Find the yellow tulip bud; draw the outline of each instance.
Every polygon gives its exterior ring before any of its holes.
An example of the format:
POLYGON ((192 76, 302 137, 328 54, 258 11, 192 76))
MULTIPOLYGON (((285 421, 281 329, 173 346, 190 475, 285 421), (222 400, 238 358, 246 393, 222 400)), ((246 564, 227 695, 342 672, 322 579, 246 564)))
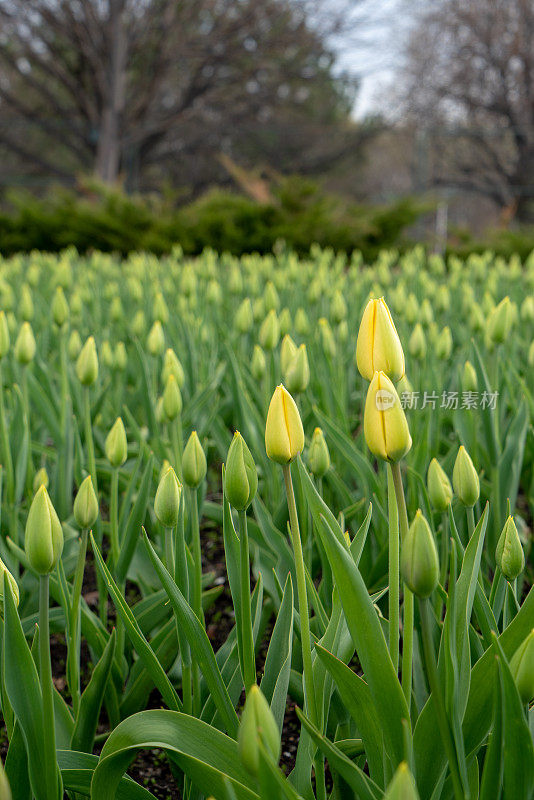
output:
POLYGON ((262 347, 266 350, 272 350, 277 346, 279 339, 279 322, 275 310, 271 309, 260 328, 259 335, 259 340, 262 347))
POLYGON ((183 388, 185 381, 185 375, 183 367, 180 361, 172 348, 168 348, 165 353, 162 371, 161 375, 163 384, 166 385, 171 374, 173 374, 180 389, 183 388))
POLYGON ((252 303, 248 297, 243 300, 236 313, 235 318, 235 325, 238 331, 243 334, 247 333, 252 329, 253 323, 253 318, 252 303))
POLYGON ((271 399, 266 420, 265 442, 267 454, 270 459, 280 464, 287 464, 295 458, 304 448, 304 433, 299 412, 294 399, 281 383, 275 390, 271 399))
POLYGON ((289 392, 294 394, 304 392, 308 386, 310 378, 310 372, 306 346, 305 344, 301 344, 290 363, 284 375, 284 379, 289 392))
POLYGON ((373 299, 368 302, 363 315, 358 334, 356 351, 357 365, 362 376, 371 382, 375 372, 382 372, 395 381, 399 380, 404 374, 405 368, 403 349, 390 313, 388 307, 383 298, 377 300, 373 299))
POLYGON ((306 336, 309 332, 310 327, 307 315, 304 309, 299 307, 297 310, 295 318, 295 329, 298 334, 302 336, 306 336))
POLYGON ((439 512, 443 512, 447 510, 451 502, 453 494, 451 483, 447 475, 435 457, 430 463, 427 476, 427 485, 430 501, 434 509, 439 512))
POLYGON ((165 339, 163 329, 160 321, 156 319, 147 337, 147 348, 149 353, 153 356, 162 355, 165 347, 165 339))
POLYGON ((63 290, 61 286, 57 286, 52 303, 52 315, 55 324, 60 328, 64 325, 68 318, 69 312, 68 304, 63 290))
POLYGON ((25 321, 21 327, 19 334, 15 343, 15 347, 14 351, 16 360, 23 365, 29 364, 34 359, 36 348, 36 344, 32 328, 29 322, 25 321))
POLYGON ((290 335, 286 334, 282 341, 280 352, 280 363, 282 374, 284 378, 288 368, 297 353, 297 346, 290 335))
POLYGON ((385 460, 396 462, 403 458, 410 450, 412 442, 406 418, 397 393, 393 384, 384 372, 375 372, 367 393, 364 416, 364 433, 367 444, 373 454, 385 460))

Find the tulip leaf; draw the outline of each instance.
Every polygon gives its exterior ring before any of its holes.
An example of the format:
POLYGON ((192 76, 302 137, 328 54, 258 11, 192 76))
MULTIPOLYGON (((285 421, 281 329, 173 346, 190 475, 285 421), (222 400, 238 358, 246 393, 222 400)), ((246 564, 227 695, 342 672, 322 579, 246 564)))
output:
POLYGON ((139 538, 139 531, 144 521, 150 492, 152 485, 153 456, 151 455, 148 459, 143 475, 136 500, 130 514, 121 543, 120 555, 117 562, 115 571, 119 584, 124 581, 134 554, 139 538))
POLYGON ((106 687, 112 668, 115 651, 116 633, 114 628, 109 639, 103 654, 93 671, 91 678, 81 697, 79 709, 71 741, 71 749, 79 751, 92 752, 101 707, 106 687))
POLYGON ((260 687, 270 705, 280 731, 282 730, 285 712, 291 665, 293 629, 293 588, 290 574, 288 574, 282 600, 273 631, 271 637, 264 667, 264 673, 260 687))
POLYGON ((500 800, 502 792, 504 766, 503 755, 504 744, 503 735, 503 701, 502 676, 500 670, 496 670, 491 731, 484 761, 479 800, 500 800))
MULTIPOLYGON (((90 796, 92 778, 99 759, 96 755, 69 750, 58 750, 57 755, 65 789, 87 797, 90 796)), ((153 794, 127 776, 120 779, 116 792, 114 796, 115 800, 155 800, 153 794)))
POLYGON ((241 764, 238 754, 237 742, 204 722, 195 718, 178 712, 160 709, 141 712, 130 717, 122 722, 112 731, 103 748, 91 784, 91 800, 114 800, 116 789, 121 778, 139 750, 157 747, 172 755, 173 760, 203 794, 217 796, 223 795, 225 778, 230 782, 238 800, 257 800, 257 794, 249 788, 251 781, 250 776, 241 764))

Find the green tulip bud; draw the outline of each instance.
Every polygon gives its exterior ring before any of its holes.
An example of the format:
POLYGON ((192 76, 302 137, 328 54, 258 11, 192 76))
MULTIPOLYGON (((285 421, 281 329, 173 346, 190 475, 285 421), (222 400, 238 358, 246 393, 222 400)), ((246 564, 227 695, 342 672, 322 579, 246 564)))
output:
POLYGON ((323 349, 326 354, 332 358, 334 358, 336 354, 336 345, 332 330, 326 318, 323 317, 318 320, 320 333, 323 349))
POLYGON ((264 298, 265 308, 267 311, 276 310, 279 308, 280 303, 278 294, 276 289, 272 281, 269 281, 266 286, 264 294, 264 298))
POLYGON ((120 322, 123 318, 123 311, 122 304, 121 300, 119 296, 113 296, 110 307, 109 315, 112 322, 120 322))
POLYGON ((36 344, 32 328, 29 322, 27 321, 22 325, 15 343, 15 347, 14 351, 16 360, 23 365, 29 364, 34 358, 36 350, 36 344))
POLYGON ((107 339, 102 343, 101 352, 101 358, 102 362, 107 369, 112 369, 114 365, 114 356, 112 348, 110 343, 107 339))
POLYGON ((265 355, 262 349, 259 345, 255 345, 254 347, 251 365, 251 371, 253 376, 256 381, 261 381, 265 374, 266 370, 266 360, 265 355))
POLYGON ((122 466, 126 460, 127 456, 127 440, 124 425, 121 417, 118 417, 109 432, 105 442, 105 450, 106 456, 110 464, 115 468, 122 466))
POLYGON ((419 313, 419 317, 424 325, 428 327, 434 320, 434 316, 433 309, 427 297, 422 302, 419 313))
POLYGON ((421 325, 418 321, 410 337, 408 346, 410 354, 416 359, 421 360, 426 356, 426 339, 421 325))
POLYGON ((284 308, 281 312, 279 317, 280 335, 284 336, 289 333, 292 327, 292 321, 291 314, 288 308, 284 308))
POLYGON ((222 290, 217 280, 212 279, 207 286, 206 295, 208 302, 215 306, 219 306, 222 301, 222 290))
POLYGON ((68 356, 71 361, 75 361, 77 359, 82 347, 82 344, 80 336, 77 330, 73 330, 70 335, 67 347, 68 356))
POLYGON ((346 319, 341 321, 337 327, 337 337, 339 342, 343 344, 347 342, 349 337, 349 330, 347 321, 346 319))
POLYGON ((297 346, 290 335, 286 334, 282 341, 280 352, 280 363, 282 375, 285 375, 289 366, 296 354, 297 350, 297 346))
POLYGON ((35 493, 42 486, 48 489, 49 483, 49 479, 47 471, 44 467, 41 467, 35 474, 33 482, 33 492, 35 493))
POLYGON ((322 429, 317 426, 314 431, 308 452, 308 463, 311 473, 317 478, 322 478, 326 473, 330 467, 330 457, 328 447, 322 429))
POLYGON ((162 425, 167 421, 163 405, 163 397, 159 397, 157 400, 155 410, 155 418, 158 425, 162 425))
POLYGON ((347 306, 344 297, 338 289, 334 294, 330 306, 330 314, 331 318, 334 323, 339 323, 347 317, 347 306))
POLYGON ((414 294, 410 293, 407 298, 404 310, 404 314, 407 322, 411 325, 414 324, 419 315, 419 305, 417 300, 414 294))
POLYGON ((61 286, 57 286, 52 302, 52 314, 54 322, 60 329, 68 320, 69 312, 69 307, 63 290, 61 286))
POLYGON ((463 504, 467 507, 472 507, 478 500, 480 493, 480 487, 478 475, 471 459, 465 448, 461 446, 458 452, 453 471, 453 485, 455 493, 463 504))
POLYGON ((448 360, 451 356, 453 344, 452 335, 449 327, 445 326, 439 335, 437 339, 435 348, 437 357, 443 360, 448 360))
POLYGON ((489 344, 494 344, 503 343, 507 338, 513 323, 513 312, 509 297, 507 296, 491 311, 487 324, 486 333, 489 344))
POLYGON ((462 390, 465 392, 478 392, 478 380, 476 371, 470 361, 466 361, 464 365, 462 376, 462 390))
POLYGON ((178 384, 174 375, 170 373, 163 395, 163 410, 168 420, 173 421, 182 412, 182 398, 178 384))
POLYGON ((404 581, 415 595, 421 598, 429 597, 437 586, 439 579, 439 563, 437 551, 433 536, 429 525, 421 510, 418 510, 402 545, 401 558, 401 573, 404 581))
POLYGON ((302 344, 298 349, 295 355, 289 365, 284 375, 284 380, 289 392, 293 394, 304 392, 308 386, 310 378, 310 372, 308 359, 306 345, 302 344))
POLYGON ((147 349, 150 354, 155 357, 163 354, 165 347, 165 339, 163 329, 160 321, 156 319, 147 337, 147 349))
POLYGON ((225 492, 229 502, 238 511, 246 510, 253 500, 257 490, 258 481, 256 467, 249 449, 240 433, 236 431, 228 451, 225 473, 225 492))
POLYGON ((83 530, 88 530, 95 524, 99 511, 98 501, 93 486, 90 474, 83 481, 80 486, 74 502, 73 510, 76 523, 83 530))
POLYGON ((420 800, 414 779, 407 763, 401 762, 396 771, 383 796, 383 800, 420 800))
POLYGON ((76 365, 76 373, 83 386, 90 386, 96 382, 98 375, 98 359, 95 341, 93 336, 89 336, 79 354, 76 365))
POLYGON ((59 560, 63 549, 63 533, 61 525, 50 499, 46 488, 42 485, 34 496, 28 515, 25 534, 25 550, 31 568, 42 576, 52 572, 59 560))
MULTIPOLYGON (((17 607, 19 604, 19 588, 16 579, 10 572, 2 560, 0 558, 0 612, 3 616, 4 586, 4 580, 9 583, 15 602, 17 607)), ((2 799, 1 788, 1 780, 0 783, 0 800, 2 799)))
POLYGON ((526 297, 521 306, 520 316, 522 320, 530 322, 534 320, 534 296, 530 295, 526 297))
POLYGON ((279 339, 279 324, 276 312, 273 308, 268 314, 260 328, 259 335, 259 340, 262 347, 266 350, 274 350, 278 343, 279 339))
POLYGON ((157 320, 163 324, 167 324, 169 317, 169 313, 167 305, 161 292, 158 292, 155 298, 154 302, 153 311, 154 319, 157 320))
POLYGON ((3 310, 0 313, 0 360, 8 353, 10 345, 10 338, 9 329, 6 316, 3 310))
POLYGON ((442 513, 447 510, 452 500, 453 493, 451 484, 447 475, 435 457, 433 458, 429 466, 427 477, 427 485, 430 502, 435 510, 442 513))
POLYGON ((308 318, 306 313, 304 309, 299 307, 297 310, 295 318, 295 329, 297 333, 301 336, 305 336, 309 333, 310 327, 308 318))
POLYGON ((247 333, 252 329, 253 323, 253 316, 252 303, 248 297, 243 300, 236 313, 235 318, 235 326, 238 331, 243 334, 247 333))
POLYGON ((179 517, 180 500, 182 488, 173 468, 169 465, 159 482, 154 503, 154 511, 158 520, 163 527, 172 528, 176 527, 179 517))
POLYGON ((196 488, 201 484, 205 477, 207 469, 206 457, 196 431, 192 431, 183 453, 182 466, 183 479, 186 485, 191 488, 196 488))
POLYGON ((496 561, 506 579, 513 582, 523 570, 525 565, 524 553, 516 526, 511 514, 506 521, 498 541, 495 555, 496 561))
POLYGON ((115 364, 116 368, 120 371, 124 371, 127 365, 127 357, 126 348, 123 341, 119 341, 116 345, 115 352, 115 364))
POLYGON ((20 314, 23 320, 27 322, 31 321, 34 316, 34 307, 30 289, 28 285, 24 284, 21 289, 21 298, 19 308, 20 314))
POLYGON ((274 764, 278 763, 280 752, 280 733, 269 704, 258 686, 254 685, 250 689, 242 715, 238 733, 238 750, 241 761, 251 774, 257 775, 259 768, 259 741, 264 746, 268 756, 274 764))
POLYGON ((132 332, 134 336, 141 337, 145 333, 146 327, 146 322, 144 313, 142 310, 138 310, 135 314, 132 320, 131 327, 132 332))
POLYGON ((162 382, 165 386, 171 373, 175 378, 180 389, 183 388, 185 381, 185 375, 183 367, 180 361, 172 349, 168 348, 165 353, 161 377, 162 377, 162 382))
POLYGON ((515 652, 510 661, 510 668, 523 703, 528 704, 534 697, 534 628, 518 648, 515 652))

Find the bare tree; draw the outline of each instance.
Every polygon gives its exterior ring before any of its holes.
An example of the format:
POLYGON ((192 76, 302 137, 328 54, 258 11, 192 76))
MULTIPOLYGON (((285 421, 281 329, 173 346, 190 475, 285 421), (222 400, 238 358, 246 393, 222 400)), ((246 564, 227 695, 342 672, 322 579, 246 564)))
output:
POLYGON ((349 115, 354 89, 352 77, 335 71, 331 45, 350 21, 355 4, 341 0, 0 0, 0 144, 26 163, 67 180, 77 171, 94 171, 101 180, 113 183, 124 169, 138 173, 146 186, 172 174, 200 186, 206 179, 206 159, 213 173, 217 153, 253 150, 269 140, 279 168, 310 170, 343 157, 359 140, 349 115))
POLYGON ((406 59, 406 102, 420 130, 433 142, 433 184, 473 191, 490 197, 502 208, 507 217, 515 215, 521 221, 532 221, 534 213, 534 4, 531 0, 440 0, 423 13, 411 36, 406 59))

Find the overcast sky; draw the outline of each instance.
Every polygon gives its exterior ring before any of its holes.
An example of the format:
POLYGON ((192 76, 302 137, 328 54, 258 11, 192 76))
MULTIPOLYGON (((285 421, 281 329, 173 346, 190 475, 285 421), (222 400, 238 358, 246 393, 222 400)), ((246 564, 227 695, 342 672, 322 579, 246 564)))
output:
POLYGON ((384 96, 388 87, 393 83, 402 61, 403 47, 413 21, 415 9, 419 6, 418 0, 361 0, 361 31, 358 36, 358 41, 342 51, 340 63, 359 74, 361 78, 361 85, 354 112, 356 118, 361 118, 367 114, 384 110, 384 96))

